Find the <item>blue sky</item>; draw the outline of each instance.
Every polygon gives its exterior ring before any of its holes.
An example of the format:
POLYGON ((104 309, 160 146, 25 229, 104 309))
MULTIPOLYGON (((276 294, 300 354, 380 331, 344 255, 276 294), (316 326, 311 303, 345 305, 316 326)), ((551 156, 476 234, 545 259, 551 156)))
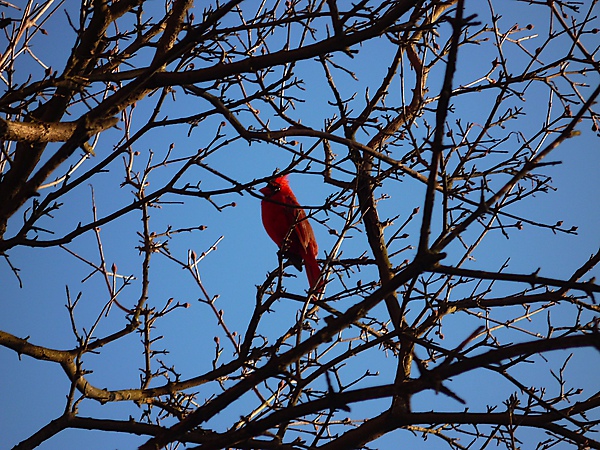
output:
MULTIPOLYGON (((499 232, 491 233, 464 267, 496 271, 510 258, 509 272, 530 273, 540 268, 542 276, 565 277, 583 263, 599 246, 600 200, 598 139, 587 120, 579 128, 581 135, 565 141, 549 158, 563 164, 539 169, 552 178, 557 191, 541 194, 511 208, 509 212, 552 224, 562 219, 567 227, 578 226, 577 235, 557 234, 525 224, 522 230, 511 229, 508 239, 499 232)), ((199 264, 203 283, 210 297, 218 295, 217 308, 223 310, 228 329, 243 333, 253 309, 256 288, 277 265, 276 248, 262 228, 258 198, 233 194, 214 199, 218 204, 237 203, 218 212, 206 199, 186 198, 184 204, 165 204, 151 211, 151 228, 160 234, 171 224, 174 229, 206 225, 205 231, 178 234, 168 243, 172 256, 184 260, 190 248, 199 255, 219 240, 219 245, 199 264)), ((11 263, 20 269, 22 289, 4 260, 0 260, 3 312, 0 316, 0 329, 49 347, 68 350, 76 345, 65 303, 67 285, 72 297, 83 292, 76 314, 79 327, 89 329, 106 303, 105 280, 64 250, 17 248, 10 251, 11 263)), ((164 363, 175 366, 185 379, 211 370, 216 335, 223 346, 222 363, 232 358, 233 350, 211 310, 198 300, 203 294, 187 273, 163 256, 155 253, 151 273, 150 304, 160 309, 170 297, 181 303, 190 302, 190 308, 176 310, 157 322, 156 335, 163 335, 156 348, 169 348, 164 363)), ((0 436, 11 447, 62 413, 69 384, 58 365, 36 361, 0 347, 0 366, 5 368, 0 385, 0 436)), ((241 183, 264 177, 290 164, 291 155, 274 146, 238 140, 206 158, 205 162, 241 183)), ((100 233, 107 264, 116 263, 119 274, 137 277, 118 299, 125 305, 134 305, 139 294, 141 256, 137 248, 140 211, 135 211, 102 228, 100 233)), ((88 378, 99 387, 117 389, 137 386, 143 361, 138 333, 86 357, 86 366, 95 371, 88 378)), ((141 171, 151 150, 155 155, 153 161, 159 162, 174 142, 174 152, 182 156, 192 155, 210 142, 220 118, 207 120, 188 135, 189 125, 155 129, 133 145, 141 154, 136 164, 141 171)), ((352 62, 342 55, 335 60, 352 65, 360 82, 338 73, 335 78, 342 93, 363 98, 366 86, 373 88, 388 65, 392 54, 388 46, 376 41, 365 44, 352 62)), ((305 82, 306 103, 298 103, 291 116, 318 129, 333 112, 320 65, 314 61, 299 63, 298 74, 305 82)), ((42 445, 40 449, 80 448, 83 441, 88 449, 131 448, 145 441, 144 437, 67 429, 42 445)), ((465 374, 452 381, 452 389, 478 406, 500 403, 514 388, 493 374, 465 374)), ((391 196, 379 203, 381 219, 398 215, 397 223, 403 223, 415 207, 423 207, 424 186, 406 177, 399 182, 386 183, 381 190, 391 196)), ((97 212, 101 217, 132 201, 131 188, 118 188, 123 176, 123 162, 118 158, 106 173, 93 178, 97 212)), ((67 48, 73 41, 73 33, 65 25, 65 15, 59 12, 46 26, 52 40, 39 36, 32 48, 58 70, 63 67, 67 48)), ((87 185, 73 191, 50 224, 58 237, 79 223, 92 221, 91 188, 87 185)), ((572 358, 566 370, 574 386, 583 386, 587 395, 597 389, 597 351, 581 350, 572 358)), ((317 175, 291 175, 290 182, 302 204, 319 206, 336 191, 317 175)), ((488 70, 488 45, 461 47, 455 85, 466 83, 488 70)), ((540 126, 549 97, 547 88, 527 94, 527 102, 513 101, 527 109, 529 116, 510 125, 527 137, 540 126)), ((287 299, 276 303, 259 331, 274 337, 291 327, 299 306, 287 299)), ((449 121, 459 119, 477 123, 493 98, 491 93, 461 96, 449 121)), ((80 415, 111 418, 138 417, 141 409, 128 403, 100 405, 90 399, 81 403, 80 415)), ((447 318, 442 329, 448 342, 460 342, 476 328, 476 320, 463 314, 447 318)), ((206 107, 203 101, 176 90, 176 100, 167 100, 169 118, 185 116, 206 107)), ((459 410, 463 407, 444 396, 427 393, 414 397, 414 410, 459 410)), ((567 356, 562 351, 548 355, 549 363, 535 356, 536 364, 518 374, 532 383, 548 375, 545 364, 555 367, 567 356)), ((391 381, 395 359, 374 353, 372 364, 382 372, 363 381, 360 387, 391 381)), ((180 184, 201 182, 202 189, 227 188, 228 183, 198 167, 186 174, 180 184)), ((70 250, 97 263, 99 259, 94 235, 87 233, 67 245, 70 250)), ((114 307, 107 319, 102 319, 94 335, 103 336, 120 329, 126 323, 122 313, 114 307)), ((343 257, 357 257, 367 249, 364 233, 356 230, 343 244, 343 257)), ((527 15, 527 5, 510 1, 499 24, 506 29, 527 15)), ((337 239, 325 227, 313 222, 322 257, 331 250, 337 239)), ((297 277, 284 279, 288 291, 301 294, 306 288, 305 274, 289 271, 297 277)), ((157 169, 150 178, 149 192, 159 187, 176 168, 157 169)), ((96 149, 99 159, 111 151, 116 132, 102 136, 96 149)), ((208 424, 223 432, 237 413, 235 406, 232 413, 221 414, 208 424)), ((399 437, 409 439, 409 432, 397 431, 372 444, 391 449, 399 437)), ((137 124, 142 124, 156 101, 150 98, 137 105, 137 124)), ((541 312, 523 327, 544 332, 546 325, 546 312, 541 312)), ((416 246, 420 215, 406 230, 411 236, 398 244, 416 246)), ((362 359, 343 369, 347 380, 367 369, 362 359)), ((458 242, 448 248, 448 264, 456 262, 463 254, 458 242)), ((373 402, 368 405, 355 405, 352 410, 369 412, 386 407, 387 402, 373 402)), ((541 55, 551 60, 566 49, 565 44, 558 43, 541 55)), ((200 387, 199 402, 219 391, 217 386, 200 387)), ((39 70, 29 57, 20 58, 24 73, 39 70)), ((374 269, 368 269, 348 282, 374 279, 374 269)), ((411 448, 435 448, 431 441, 410 440, 411 448)), ((515 71, 519 70, 519 49, 507 54, 515 71)), ((348 298, 335 305, 341 311, 356 302, 356 298, 348 298)), ((414 256, 414 248, 397 255, 395 263, 414 256)), ((250 395, 240 399, 240 410, 257 400, 250 395)), ((519 145, 516 135, 504 145, 511 152, 519 145)), ((516 315, 512 310, 496 312, 498 320, 516 315)), ((573 321, 564 307, 565 318, 553 316, 556 323, 573 321)), ((432 74, 429 86, 433 92, 441 81, 432 74)), ((330 214, 330 227, 341 227, 341 220, 330 214)), ((597 74, 586 77, 593 89, 599 81, 597 74)), ((390 93, 390 104, 401 90, 397 83, 390 93)), ((337 292, 342 286, 335 280, 327 292, 337 292)), ((515 289, 499 285, 498 296, 515 289)), ((314 141, 299 139, 306 150, 314 141)), ((586 36, 585 44, 594 49, 591 36, 586 36)), ((382 305, 372 312, 384 316, 382 305)), ((18 214, 10 230, 19 226, 18 214)), ((324 220, 327 216, 320 211, 316 218, 324 220)), ((343 147, 336 147, 337 154, 344 154, 343 147)), ((490 20, 483 10, 481 21, 490 20)), ((543 40, 544 29, 536 29, 543 40)), ((558 388, 549 380, 550 390, 558 388)), ((357 99, 356 109, 364 104, 357 99)))

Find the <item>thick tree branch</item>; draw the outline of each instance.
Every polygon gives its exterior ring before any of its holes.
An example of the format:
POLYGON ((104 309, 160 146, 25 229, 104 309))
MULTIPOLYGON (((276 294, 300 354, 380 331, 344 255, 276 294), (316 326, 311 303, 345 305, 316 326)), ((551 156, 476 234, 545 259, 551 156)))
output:
MULTIPOLYGON (((78 122, 58 122, 52 123, 30 122, 19 122, 7 121, 0 118, 0 139, 7 141, 12 141, 34 143, 64 142, 70 139, 75 132, 78 126, 78 122)), ((105 120, 101 120, 89 127, 90 134, 94 135, 114 126, 118 123, 119 118, 110 118, 105 120)))
POLYGON ((540 286, 553 286, 569 290, 573 289, 582 291, 591 296, 596 292, 600 292, 600 286, 591 281, 587 282, 578 282, 567 280, 562 280, 539 276, 537 272, 530 274, 514 274, 503 272, 492 272, 477 270, 460 268, 449 266, 439 265, 432 269, 432 272, 479 279, 498 280, 526 283, 533 287, 540 286))

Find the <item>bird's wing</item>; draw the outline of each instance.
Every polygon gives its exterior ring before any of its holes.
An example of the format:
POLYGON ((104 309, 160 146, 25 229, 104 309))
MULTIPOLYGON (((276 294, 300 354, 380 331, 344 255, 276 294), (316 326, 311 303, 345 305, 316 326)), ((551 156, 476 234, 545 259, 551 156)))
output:
MULTIPOLYGON (((297 234, 299 242, 303 250, 313 256, 316 256, 318 252, 316 241, 313 230, 307 217, 305 211, 301 208, 289 208, 294 216, 294 223, 296 223, 295 230, 297 234)), ((297 201, 289 204, 293 204, 298 205, 297 201)))

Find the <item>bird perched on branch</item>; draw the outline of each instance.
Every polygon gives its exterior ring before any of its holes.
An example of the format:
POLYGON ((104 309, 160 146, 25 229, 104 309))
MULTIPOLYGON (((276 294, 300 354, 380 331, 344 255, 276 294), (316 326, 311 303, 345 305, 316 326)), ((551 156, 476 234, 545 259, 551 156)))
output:
MULTIPOLYGON (((265 196, 261 203, 262 222, 267 233, 280 249, 284 257, 288 258, 297 269, 301 272, 303 261, 305 266, 310 289, 316 289, 320 276, 320 268, 316 260, 318 249, 313 230, 304 211, 300 206, 288 182, 287 176, 281 176, 272 180, 264 187, 259 190, 265 196)), ((318 285, 318 291, 322 289, 323 284, 321 281, 318 285)))

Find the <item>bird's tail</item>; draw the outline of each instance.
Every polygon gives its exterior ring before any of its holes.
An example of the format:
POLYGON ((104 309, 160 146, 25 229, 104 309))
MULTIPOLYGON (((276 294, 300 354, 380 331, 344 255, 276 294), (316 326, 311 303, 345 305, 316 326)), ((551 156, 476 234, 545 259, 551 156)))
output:
POLYGON ((324 283, 320 278, 321 274, 321 270, 314 256, 307 254, 304 259, 308 281, 309 281, 310 289, 315 291, 316 293, 320 293, 323 291, 324 283))

